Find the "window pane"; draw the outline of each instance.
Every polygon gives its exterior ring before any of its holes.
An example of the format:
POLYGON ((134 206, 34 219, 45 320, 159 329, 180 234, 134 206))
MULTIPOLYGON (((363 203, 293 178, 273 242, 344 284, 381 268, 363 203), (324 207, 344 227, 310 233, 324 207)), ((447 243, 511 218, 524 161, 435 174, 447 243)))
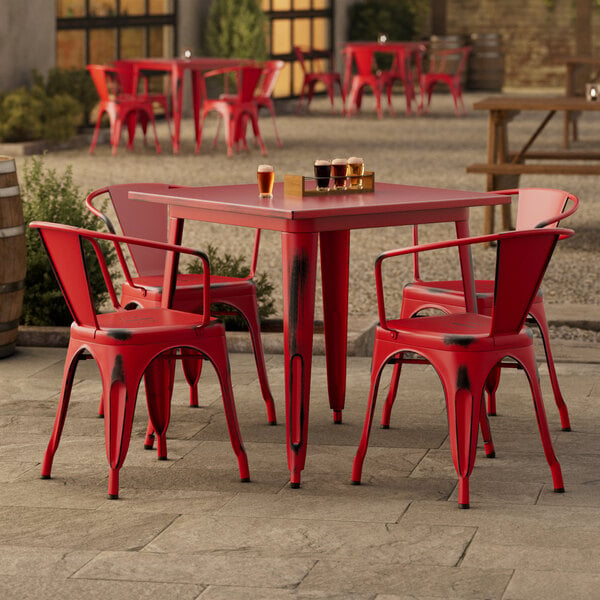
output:
POLYGON ((125 15, 141 15, 145 14, 145 0, 121 0, 120 5, 120 14, 125 15))
POLYGON ((57 66, 60 68, 81 68, 85 67, 85 32, 82 30, 67 30, 63 31, 57 31, 57 66))
POLYGON ((124 28, 120 30, 120 58, 130 58, 141 57, 145 55, 145 32, 144 28, 124 28))
POLYGON ((317 10, 327 9, 331 7, 331 0, 313 0, 313 8, 317 10))
POLYGON ((172 57, 173 39, 173 27, 169 26, 158 26, 149 28, 149 56, 154 57, 172 57))
POLYGON ((274 97, 288 97, 291 93, 291 66, 288 62, 283 68, 280 72, 275 88, 273 93, 274 97))
POLYGON ((291 52, 291 22, 287 19, 276 19, 272 21, 272 54, 276 55, 279 54, 286 54, 291 52))
POLYGON ((294 0, 294 9, 297 10, 310 10, 311 8, 311 0, 294 0))
POLYGON ((80 17, 85 16, 85 0, 57 0, 57 17, 61 18, 76 17, 80 17))
POLYGON ((100 30, 90 30, 89 36, 90 44, 90 63, 97 64, 103 64, 108 63, 116 59, 116 29, 102 29, 100 30))
POLYGON ((272 5, 272 10, 277 11, 290 10, 291 8, 291 0, 273 0, 272 5))
POLYGON ((116 0, 89 0, 90 8, 89 8, 91 16, 99 17, 114 16, 116 15, 116 0))
POLYGON ((170 14, 174 12, 173 5, 173 0, 149 0, 149 14, 170 14))
POLYGON ((316 49, 329 49, 330 45, 329 28, 329 20, 324 18, 315 18, 312 23, 313 27, 313 47, 316 49))
POLYGON ((292 93, 294 95, 299 95, 302 89, 304 79, 304 75, 303 71, 299 62, 293 62, 293 84, 294 82, 292 93))
POLYGON ((293 25, 293 36, 294 44, 300 46, 304 48, 311 48, 310 19, 295 19, 293 25))
POLYGON ((261 7, 263 11, 269 11, 271 8, 271 1, 269 0, 261 0, 261 7))

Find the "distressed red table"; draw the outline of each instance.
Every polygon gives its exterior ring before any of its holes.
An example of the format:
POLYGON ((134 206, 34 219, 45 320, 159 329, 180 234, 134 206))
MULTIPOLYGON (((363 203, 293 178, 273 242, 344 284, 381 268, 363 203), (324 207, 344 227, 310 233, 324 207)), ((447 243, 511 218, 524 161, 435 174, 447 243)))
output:
MULTIPOLYGON (((350 230, 441 222, 454 222, 458 237, 469 236, 469 207, 509 203, 511 198, 494 194, 380 183, 376 184, 374 193, 348 194, 297 198, 284 195, 283 183, 276 183, 273 198, 268 200, 258 198, 257 184, 176 188, 161 194, 131 192, 131 198, 168 204, 170 217, 169 236, 171 243, 181 243, 184 219, 188 219, 281 231, 283 272, 285 387, 287 452, 291 486, 299 487, 306 456, 312 352, 317 250, 320 245, 326 355, 329 400, 335 422, 340 423, 345 400, 349 254, 350 230)), ((473 276, 469 251, 463 250, 461 261, 463 272, 471 283, 472 296, 467 298, 469 310, 474 310, 473 276)))

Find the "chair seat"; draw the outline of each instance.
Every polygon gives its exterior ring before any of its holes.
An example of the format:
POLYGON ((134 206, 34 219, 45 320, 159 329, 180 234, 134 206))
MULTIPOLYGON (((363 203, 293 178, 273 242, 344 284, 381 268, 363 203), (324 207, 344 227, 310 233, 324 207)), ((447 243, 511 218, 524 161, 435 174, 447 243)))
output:
POLYGON ((457 313, 459 314, 392 320, 388 321, 388 326, 393 331, 387 331, 380 327, 377 328, 377 336, 383 338, 388 337, 394 340, 396 345, 401 345, 405 336, 408 350, 413 346, 418 346, 441 350, 449 350, 456 351, 458 346, 465 352, 479 352, 494 351, 505 347, 510 348, 527 346, 532 344, 532 333, 526 326, 518 334, 500 335, 490 336, 491 317, 473 313, 457 313))
MULTIPOLYGON (((450 281, 435 281, 413 282, 406 285, 403 289, 403 301, 415 302, 446 307, 455 307, 464 310, 465 306, 462 280, 452 280, 450 281)), ((484 314, 490 314, 493 306, 494 280, 475 280, 475 287, 478 311, 484 314)), ((543 293, 539 288, 534 299, 534 303, 543 301, 543 293)))

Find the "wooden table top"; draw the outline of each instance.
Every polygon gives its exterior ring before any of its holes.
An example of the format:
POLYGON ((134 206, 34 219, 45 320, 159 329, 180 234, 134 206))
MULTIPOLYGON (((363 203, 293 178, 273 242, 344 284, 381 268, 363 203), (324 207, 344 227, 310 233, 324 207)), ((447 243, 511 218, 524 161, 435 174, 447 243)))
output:
POLYGON ((522 95, 498 95, 487 97, 473 104, 473 108, 477 110, 547 110, 590 111, 600 110, 600 102, 587 101, 584 97, 564 96, 522 95))

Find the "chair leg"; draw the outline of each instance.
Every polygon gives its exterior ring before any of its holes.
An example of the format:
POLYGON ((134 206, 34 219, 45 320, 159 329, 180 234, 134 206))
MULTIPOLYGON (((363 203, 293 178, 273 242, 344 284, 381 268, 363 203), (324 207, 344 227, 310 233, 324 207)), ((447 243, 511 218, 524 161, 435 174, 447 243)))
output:
POLYGON ((276 140, 278 147, 282 147, 282 143, 279 136, 276 121, 276 117, 274 109, 272 105, 271 104, 268 108, 271 114, 272 119, 273 123, 276 140))
POLYGON ((182 366, 185 378, 190 388, 190 407, 198 407, 198 382, 201 375, 202 367, 202 356, 195 352, 185 348, 181 348, 182 362, 182 366))
POLYGON ((393 370, 387 397, 383 408, 381 422, 381 427, 384 429, 389 429, 392 408, 397 394, 398 387, 402 366, 403 353, 399 353, 396 357, 396 361, 393 366, 393 370))
POLYGON ((259 130, 257 114, 249 114, 250 119, 252 123, 253 131, 255 138, 258 142, 261 149, 262 156, 266 156, 267 152, 259 130))
POLYGON ((485 384, 485 389, 488 396, 488 403, 487 414, 490 416, 496 416, 496 392, 499 385, 501 369, 499 365, 496 365, 489 374, 485 384))
POLYGON ((545 353, 549 376, 553 392, 556 405, 559 411, 561 423, 561 427, 563 431, 571 431, 568 409, 561 392, 556 371, 550 344, 550 339, 545 312, 543 305, 536 305, 534 310, 529 314, 540 330, 545 353))
POLYGON ((78 348, 73 349, 69 348, 65 363, 61 395, 56 415, 52 434, 43 458, 41 473, 41 478, 46 479, 51 477, 52 464, 54 456, 59 445, 68 409, 74 377, 78 363, 81 357, 81 353, 78 348))
POLYGON ((535 409, 536 418, 545 456, 551 471, 553 482, 554 491, 557 493, 564 493, 564 486, 561 468, 554 451, 549 430, 540 385, 533 345, 524 354, 524 358, 520 361, 523 366, 528 378, 533 397, 535 409))
POLYGON ((242 441, 235 407, 234 398, 230 375, 230 368, 224 331, 222 336, 214 336, 205 346, 206 355, 211 361, 216 371, 219 381, 222 393, 223 403, 230 440, 238 461, 238 465, 241 481, 246 482, 250 481, 250 477, 247 456, 242 441))
POLYGON ((485 404, 482 399, 481 405, 480 418, 480 427, 484 444, 484 450, 487 458, 495 458, 495 449, 492 437, 489 423, 488 416, 485 409, 485 404))

